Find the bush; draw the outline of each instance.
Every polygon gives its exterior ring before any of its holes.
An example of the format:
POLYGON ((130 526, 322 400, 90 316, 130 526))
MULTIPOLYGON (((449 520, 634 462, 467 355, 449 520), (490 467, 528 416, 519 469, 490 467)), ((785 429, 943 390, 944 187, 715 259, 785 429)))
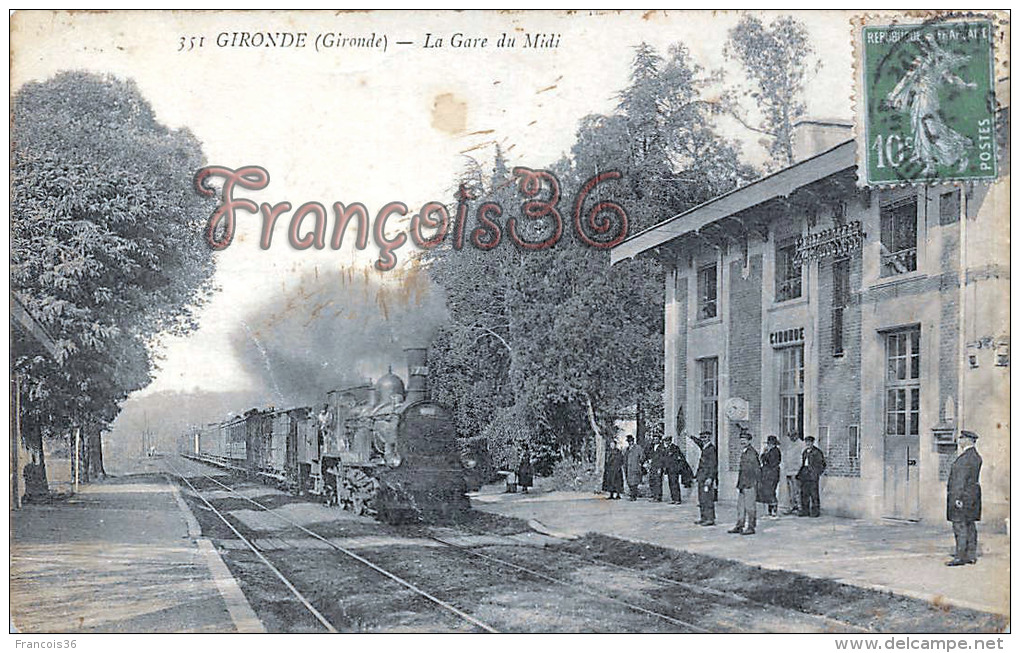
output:
POLYGON ((537 431, 534 427, 534 420, 529 420, 522 410, 515 406, 499 410, 483 432, 483 436, 487 442, 493 465, 497 470, 516 470, 520 459, 522 444, 535 442, 537 431))
POLYGON ((602 476, 601 471, 596 470, 594 462, 575 459, 563 459, 558 462, 552 472, 548 486, 552 490, 587 491, 593 491, 601 488, 602 476))

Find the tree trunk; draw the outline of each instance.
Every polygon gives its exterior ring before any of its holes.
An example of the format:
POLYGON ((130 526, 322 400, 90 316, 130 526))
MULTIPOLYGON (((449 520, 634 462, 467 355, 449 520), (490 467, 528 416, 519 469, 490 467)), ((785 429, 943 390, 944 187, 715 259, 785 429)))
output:
POLYGON ((74 486, 76 479, 78 484, 88 482, 87 469, 86 448, 85 444, 86 440, 86 434, 81 426, 76 426, 72 428, 70 436, 71 448, 71 475, 72 487, 74 486))
POLYGON ((45 465, 45 459, 43 447, 41 430, 34 424, 23 429, 23 439, 28 458, 23 469, 25 499, 48 497, 49 493, 45 465))
POLYGON ((647 438, 647 435, 645 427, 646 425, 642 415, 642 403, 639 399, 636 405, 636 442, 642 446, 646 446, 645 442, 647 438))
POLYGON ((605 467, 606 453, 606 442, 599 428, 596 420, 593 406, 590 395, 585 394, 587 416, 594 435, 596 451, 595 462, 596 476, 599 477, 599 475, 605 467))
POLYGON ((93 479, 97 479, 105 477, 105 472, 102 453, 102 439, 100 431, 90 432, 87 441, 87 445, 88 476, 93 479))

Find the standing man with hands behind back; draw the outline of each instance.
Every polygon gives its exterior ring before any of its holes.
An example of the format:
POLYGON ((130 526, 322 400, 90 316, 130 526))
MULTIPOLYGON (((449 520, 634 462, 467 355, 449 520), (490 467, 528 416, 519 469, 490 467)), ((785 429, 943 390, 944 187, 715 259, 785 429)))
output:
POLYGON ((953 558, 946 566, 958 566, 977 563, 977 539, 976 522, 981 518, 981 491, 979 480, 982 459, 975 449, 977 434, 971 431, 962 430, 959 438, 963 451, 952 464, 947 486, 947 519, 952 523, 956 546, 953 558))
POLYGON ((797 475, 797 479, 800 483, 801 493, 801 503, 799 516, 820 517, 820 507, 819 481, 826 468, 825 456, 819 448, 815 447, 815 438, 808 435, 805 439, 806 446, 803 451, 801 468, 797 475))

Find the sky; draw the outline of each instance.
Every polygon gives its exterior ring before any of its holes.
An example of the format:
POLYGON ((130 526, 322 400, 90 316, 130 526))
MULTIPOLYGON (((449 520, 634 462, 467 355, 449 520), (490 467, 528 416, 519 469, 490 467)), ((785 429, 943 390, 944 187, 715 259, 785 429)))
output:
MULTIPOLYGON (((427 200, 450 202, 453 182, 471 158, 490 159, 496 142, 506 149, 511 163, 538 169, 550 164, 571 148, 578 121, 587 114, 613 112, 616 93, 626 85, 634 47, 643 40, 663 52, 673 43, 683 42, 705 70, 725 69, 728 81, 739 82, 742 71, 722 55, 727 32, 741 16, 734 12, 604 13, 566 12, 112 12, 102 13, 18 12, 11 21, 12 92, 29 80, 44 80, 63 70, 86 70, 134 80, 165 126, 190 129, 201 142, 209 164, 235 169, 247 165, 264 166, 272 178, 266 190, 235 193, 260 203, 363 202, 372 216, 389 201, 404 201, 414 213, 427 200), (219 47, 216 38, 239 40, 241 32, 306 33, 306 48, 219 47), (323 35, 385 40, 386 49, 314 48, 314 40, 323 35), (525 34, 559 35, 557 48, 524 49, 525 34), (488 40, 485 48, 451 47, 455 33, 488 40), (512 49, 495 47, 503 33, 519 40, 512 49), (444 47, 424 48, 427 37, 430 44, 441 38, 444 47)), ((241 317, 268 301, 294 293, 296 283, 306 272, 370 268, 379 251, 374 247, 296 251, 287 244, 283 219, 269 251, 258 248, 261 218, 241 212, 233 245, 216 254, 219 292, 200 313, 200 329, 183 338, 163 339, 159 347, 163 359, 154 383, 140 393, 241 388, 253 385, 234 357, 231 341, 241 317)), ((807 117, 851 119, 852 53, 848 15, 841 12, 803 12, 796 17, 806 24, 823 66, 808 82, 807 117)), ((742 141, 746 160, 760 164, 764 155, 756 137, 731 122, 719 125, 726 136, 742 141)), ((399 283, 410 245, 398 251, 398 269, 378 274, 380 283, 399 283)), ((407 227, 396 220, 389 231, 407 227)), ((763 12, 766 23, 777 14, 763 12)))

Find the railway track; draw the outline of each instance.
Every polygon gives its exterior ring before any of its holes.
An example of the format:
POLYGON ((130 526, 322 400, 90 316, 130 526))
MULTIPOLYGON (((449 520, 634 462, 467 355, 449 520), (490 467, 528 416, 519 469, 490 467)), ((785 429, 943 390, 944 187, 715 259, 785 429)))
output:
MULTIPOLYGON (((712 631, 696 624, 658 610, 654 610, 620 597, 583 587, 532 568, 491 555, 478 552, 430 535, 430 540, 449 550, 481 559, 491 566, 537 578, 546 583, 570 588, 570 589, 620 606, 632 611, 682 629, 687 632, 708 633, 712 631)), ((206 474, 201 474, 206 478, 224 490, 264 512, 269 513, 280 520, 338 551, 353 558, 414 591, 488 632, 499 632, 494 628, 476 619, 392 573, 360 555, 341 546, 293 520, 274 511, 260 502, 239 492, 215 478, 206 474)))
MULTIPOLYGON (((450 541, 439 536, 427 535, 428 539, 462 556, 482 561, 485 565, 508 574, 531 577, 547 584, 565 587, 665 623, 687 632, 706 633, 740 629, 742 623, 735 617, 741 612, 774 613, 781 623, 799 623, 803 627, 829 632, 873 633, 868 628, 823 615, 813 614, 759 601, 731 592, 683 581, 609 561, 564 550, 541 550, 543 555, 572 559, 585 564, 589 568, 614 569, 642 577, 658 585, 676 588, 688 595, 698 595, 717 606, 724 606, 735 619, 720 619, 708 625, 695 623, 679 614, 677 604, 644 595, 633 597, 608 584, 590 586, 555 575, 555 563, 536 568, 533 563, 506 558, 487 551, 479 551, 473 546, 450 541)), ((343 547, 231 487, 208 474, 201 474, 225 491, 336 550, 413 591, 460 618, 487 632, 497 632, 495 628, 484 623, 364 557, 343 547)), ((599 574, 580 574, 585 578, 595 577, 599 574)), ((535 552, 529 552, 529 557, 534 560, 535 552)))
POLYGON ((168 461, 164 459, 164 463, 174 475, 181 479, 191 490, 197 498, 201 500, 234 534, 240 541, 244 543, 287 589, 326 630, 331 633, 339 632, 337 628, 317 609, 310 602, 292 583, 258 548, 252 541, 244 536, 195 486, 168 461))
MULTIPOLYGON (((247 497, 213 477, 203 473, 202 476, 231 493, 307 534, 311 537, 324 543, 334 550, 380 574, 484 632, 499 633, 495 628, 468 614, 401 577, 346 548, 339 545, 302 525, 247 497)), ((337 628, 331 623, 311 603, 259 549, 250 539, 245 537, 189 480, 168 461, 164 461, 173 474, 182 480, 191 490, 273 573, 328 632, 340 632, 337 628)))

